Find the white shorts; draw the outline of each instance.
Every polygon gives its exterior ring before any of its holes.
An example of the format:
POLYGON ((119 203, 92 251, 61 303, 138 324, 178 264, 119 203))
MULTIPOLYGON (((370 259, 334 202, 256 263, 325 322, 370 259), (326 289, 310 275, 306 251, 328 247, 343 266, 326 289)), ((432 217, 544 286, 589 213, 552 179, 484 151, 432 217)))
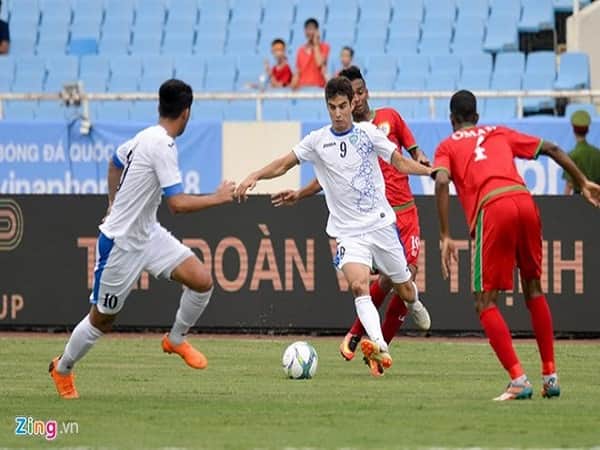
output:
POLYGON ((392 224, 374 231, 351 237, 337 239, 337 251, 334 263, 340 271, 346 263, 359 263, 371 268, 375 267, 382 273, 388 276, 395 283, 403 283, 410 280, 411 276, 405 256, 405 252, 399 237, 396 225, 392 224))
POLYGON ((155 277, 161 277, 169 279, 173 270, 187 258, 193 256, 193 252, 160 225, 142 250, 125 250, 115 245, 113 240, 100 233, 97 243, 96 252, 96 264, 94 274, 94 285, 90 298, 90 303, 96 304, 98 310, 104 314, 116 314, 121 310, 127 297, 143 271, 147 271, 155 277))

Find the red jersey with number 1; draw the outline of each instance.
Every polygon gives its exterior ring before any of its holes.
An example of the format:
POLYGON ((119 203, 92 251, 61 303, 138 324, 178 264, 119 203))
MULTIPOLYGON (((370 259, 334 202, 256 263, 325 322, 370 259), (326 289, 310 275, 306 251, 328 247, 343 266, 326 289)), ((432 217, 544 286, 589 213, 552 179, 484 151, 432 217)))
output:
POLYGON ((543 143, 540 138, 524 134, 508 128, 499 126, 477 126, 457 130, 440 144, 436 150, 434 162, 434 173, 441 170, 447 171, 455 186, 469 225, 471 233, 473 233, 478 213, 482 205, 492 198, 506 195, 525 194, 530 195, 515 166, 514 157, 526 159, 535 159, 543 143))
MULTIPOLYGON (((417 147, 414 137, 408 126, 397 111, 392 108, 375 109, 375 114, 372 123, 382 130, 389 140, 396 144, 399 152, 403 148, 407 150, 411 150, 417 147)), ((387 199, 392 207, 401 206, 414 200, 409 184, 408 175, 397 170, 391 165, 379 158, 379 163, 384 177, 387 199)))

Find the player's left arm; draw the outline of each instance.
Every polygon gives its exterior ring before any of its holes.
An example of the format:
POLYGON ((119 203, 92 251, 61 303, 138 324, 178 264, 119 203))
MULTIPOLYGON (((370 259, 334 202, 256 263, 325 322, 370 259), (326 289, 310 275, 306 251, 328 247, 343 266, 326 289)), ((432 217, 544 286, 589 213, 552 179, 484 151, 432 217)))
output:
POLYGON ((411 155, 412 159, 424 165, 429 166, 431 165, 430 161, 426 154, 421 149, 416 142, 416 141, 412 132, 400 114, 394 110, 395 114, 396 130, 398 141, 408 152, 411 155))
POLYGON ((299 163, 299 161, 295 153, 292 151, 276 159, 261 169, 252 173, 246 177, 246 179, 239 184, 234 195, 239 201, 247 199, 247 190, 253 190, 259 180, 270 179, 276 178, 282 176, 299 163))
POLYGON ((117 192, 124 167, 121 165, 119 166, 115 163, 114 158, 109 161, 108 168, 107 185, 108 183, 108 205, 106 215, 109 214, 117 192))
POLYGON ((539 153, 547 156, 554 160, 559 165, 568 173, 574 186, 578 186, 581 192, 588 202, 597 207, 600 207, 600 185, 588 180, 586 176, 581 171, 566 152, 565 152, 554 143, 547 141, 542 141, 540 146, 539 153))
POLYGON ((405 157, 397 150, 395 150, 392 155, 390 163, 399 171, 405 173, 415 175, 424 175, 428 176, 432 174, 432 169, 428 166, 414 160, 405 157))
POLYGON ((455 244, 450 235, 449 218, 449 190, 450 178, 449 173, 445 170, 438 170, 431 175, 435 178, 435 191, 436 205, 438 213, 438 218, 440 229, 440 242, 442 275, 445 280, 449 277, 451 259, 457 260, 457 250, 455 244))

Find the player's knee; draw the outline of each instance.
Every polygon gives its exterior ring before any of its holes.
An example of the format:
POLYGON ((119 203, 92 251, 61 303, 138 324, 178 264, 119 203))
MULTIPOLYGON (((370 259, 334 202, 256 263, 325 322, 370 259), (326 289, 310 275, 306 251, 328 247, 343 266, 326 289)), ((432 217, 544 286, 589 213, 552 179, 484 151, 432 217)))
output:
POLYGON ((91 311, 89 315, 89 319, 92 326, 93 326, 102 332, 107 333, 111 331, 114 322, 116 318, 116 315, 109 315, 100 313, 97 309, 93 306, 91 311))
POLYGON ((192 290, 196 292, 202 293, 207 292, 213 288, 213 279, 211 274, 206 270, 202 270, 193 277, 188 287, 192 290))
POLYGON ((415 291, 412 285, 411 281, 396 285, 395 290, 400 298, 406 301, 411 302, 415 300, 415 291))
POLYGON ((350 284, 350 288, 355 298, 356 297, 362 296, 370 294, 369 293, 369 287, 368 280, 364 279, 366 280, 353 280, 350 284))
POLYGON ((477 293, 475 296, 475 309, 477 314, 481 314, 481 312, 490 307, 495 305, 495 302, 492 297, 488 295, 484 292, 485 293, 477 293))
POLYGON ((528 300, 543 295, 543 292, 541 286, 541 281, 538 279, 531 280, 522 280, 522 286, 525 299, 528 300))

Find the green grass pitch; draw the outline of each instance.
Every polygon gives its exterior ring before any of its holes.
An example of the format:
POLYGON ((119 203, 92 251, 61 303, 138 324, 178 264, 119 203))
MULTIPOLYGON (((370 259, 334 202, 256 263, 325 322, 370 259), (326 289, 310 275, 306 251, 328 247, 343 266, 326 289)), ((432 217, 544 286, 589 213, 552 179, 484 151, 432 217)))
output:
POLYGON ((302 381, 286 380, 280 366, 282 351, 296 337, 274 338, 191 337, 191 341, 207 354, 210 366, 204 371, 189 370, 178 356, 162 354, 159 335, 104 337, 76 369, 79 401, 59 400, 47 372, 48 361, 62 350, 66 336, 32 335, 5 335, 0 338, 1 381, 0 412, 0 448, 166 448, 239 449, 331 448, 364 449, 485 447, 490 448, 586 448, 600 445, 600 343, 557 342, 557 353, 563 397, 550 400, 540 398, 539 362, 534 342, 516 341, 517 350, 536 388, 533 400, 496 403, 490 400, 504 389, 507 379, 485 341, 399 339, 393 344, 394 367, 381 379, 372 378, 361 361, 344 362, 337 353, 338 338, 308 338, 319 354, 319 367, 314 380, 302 381), (79 434, 59 434, 51 443, 39 436, 15 436, 15 416, 28 416, 42 420, 77 423, 79 434))

